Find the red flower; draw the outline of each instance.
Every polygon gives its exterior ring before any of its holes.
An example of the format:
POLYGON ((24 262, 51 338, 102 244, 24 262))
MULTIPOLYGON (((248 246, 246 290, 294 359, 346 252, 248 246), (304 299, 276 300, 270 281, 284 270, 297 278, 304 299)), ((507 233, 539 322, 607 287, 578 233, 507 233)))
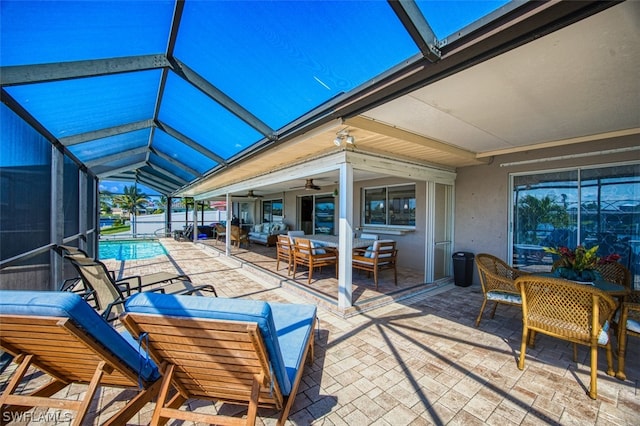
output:
POLYGON ((619 254, 613 253, 614 254, 610 254, 600 259, 599 258, 598 264, 602 264, 613 263, 617 262, 621 257, 619 254))

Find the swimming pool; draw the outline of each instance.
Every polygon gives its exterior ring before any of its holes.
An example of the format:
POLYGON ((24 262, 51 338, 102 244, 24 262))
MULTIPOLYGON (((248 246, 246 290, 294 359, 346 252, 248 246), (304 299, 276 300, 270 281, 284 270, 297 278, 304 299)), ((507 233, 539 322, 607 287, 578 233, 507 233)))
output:
POLYGON ((99 259, 114 259, 122 261, 146 259, 168 254, 163 245, 156 240, 123 240, 119 241, 99 241, 99 259))

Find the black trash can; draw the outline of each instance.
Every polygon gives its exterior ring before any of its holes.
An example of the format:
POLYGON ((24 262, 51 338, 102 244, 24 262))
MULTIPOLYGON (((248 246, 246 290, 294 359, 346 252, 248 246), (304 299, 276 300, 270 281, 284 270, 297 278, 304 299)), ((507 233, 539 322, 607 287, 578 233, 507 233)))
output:
POLYGON ((473 275, 473 270, 474 254, 469 252, 457 252, 453 254, 454 280, 455 285, 466 287, 472 285, 473 275))

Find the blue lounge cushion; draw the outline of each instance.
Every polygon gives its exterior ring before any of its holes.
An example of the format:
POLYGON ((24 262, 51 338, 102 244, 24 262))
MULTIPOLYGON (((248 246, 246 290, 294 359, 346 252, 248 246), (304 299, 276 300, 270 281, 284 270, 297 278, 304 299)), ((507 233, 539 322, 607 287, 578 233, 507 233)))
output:
POLYGON ((0 291, 0 314, 7 315, 30 316, 44 316, 70 318, 77 326, 85 331, 132 370, 138 372, 142 379, 149 382, 157 380, 160 376, 156 365, 140 350, 136 341, 127 333, 119 333, 78 295, 70 292, 30 291, 0 291))
POLYGON ((311 338, 312 328, 316 314, 316 307, 312 305, 267 303, 263 301, 235 299, 185 296, 146 292, 137 294, 128 299, 124 309, 128 312, 154 314, 169 316, 210 319, 256 322, 264 341, 274 375, 284 395, 289 395, 292 389, 292 384, 297 373, 304 361, 302 357, 304 349, 311 338))

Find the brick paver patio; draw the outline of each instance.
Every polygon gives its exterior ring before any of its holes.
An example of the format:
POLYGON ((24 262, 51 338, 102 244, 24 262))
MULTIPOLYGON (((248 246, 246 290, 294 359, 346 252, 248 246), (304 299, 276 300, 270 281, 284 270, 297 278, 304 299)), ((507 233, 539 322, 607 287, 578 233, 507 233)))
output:
MULTIPOLYGON (((347 318, 340 317, 324 309, 319 310, 320 325, 316 335, 316 353, 313 365, 307 367, 288 422, 292 425, 510 425, 578 424, 583 425, 640 425, 640 342, 631 338, 627 355, 627 382, 607 376, 604 352, 599 352, 598 400, 592 400, 585 394, 589 381, 588 348, 579 347, 579 363, 572 363, 572 348, 570 344, 540 335, 534 349, 528 349, 524 372, 517 369, 516 363, 521 339, 520 311, 516 308, 500 306, 494 319, 484 318, 479 328, 473 327, 482 298, 478 284, 467 288, 448 285, 435 288, 431 291, 347 318)), ((124 275, 162 270, 186 272, 195 284, 214 283, 220 297, 239 297, 283 302, 310 303, 298 293, 265 282, 247 270, 199 245, 164 240, 171 255, 144 261, 108 262, 109 266, 124 275)), ((92 424, 100 424, 123 405, 135 392, 101 388, 99 399, 92 408, 92 424)), ((243 414, 243 408, 199 402, 191 406, 198 410, 243 414)), ((30 413, 30 420, 13 424, 69 424, 64 421, 37 421, 39 416, 53 410, 36 409, 30 413)), ((130 424, 143 425, 148 423, 154 406, 151 402, 130 424)), ((276 419, 274 411, 260 410, 258 424, 273 425, 276 419)), ((71 386, 68 393, 83 393, 83 386, 71 386)), ((35 373, 27 386, 32 388, 41 378, 35 373)), ((4 383, 12 370, 11 366, 0 378, 4 383)))

